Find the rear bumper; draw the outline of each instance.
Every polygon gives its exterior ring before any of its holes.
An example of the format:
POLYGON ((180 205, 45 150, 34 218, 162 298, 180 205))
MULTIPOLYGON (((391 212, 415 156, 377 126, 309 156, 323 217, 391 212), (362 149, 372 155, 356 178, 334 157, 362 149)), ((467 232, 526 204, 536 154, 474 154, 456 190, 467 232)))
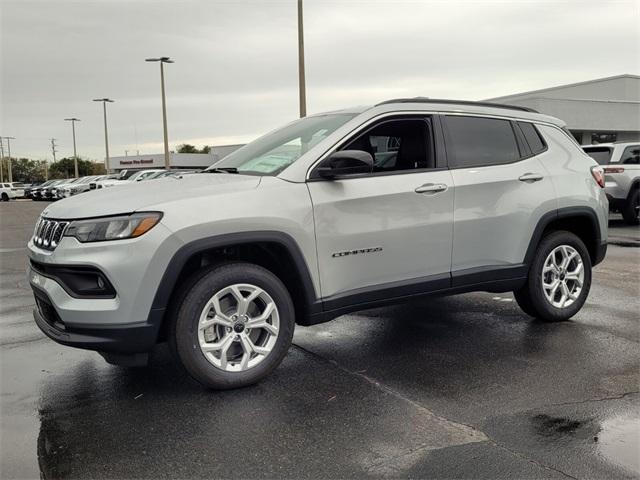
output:
POLYGON ((32 286, 37 306, 33 311, 34 319, 41 331, 51 339, 63 345, 84 349, 98 351, 102 353, 131 354, 148 352, 156 343, 162 317, 164 310, 153 310, 147 322, 131 324, 120 324, 116 326, 102 326, 80 327, 66 323, 61 319, 46 292, 32 286))

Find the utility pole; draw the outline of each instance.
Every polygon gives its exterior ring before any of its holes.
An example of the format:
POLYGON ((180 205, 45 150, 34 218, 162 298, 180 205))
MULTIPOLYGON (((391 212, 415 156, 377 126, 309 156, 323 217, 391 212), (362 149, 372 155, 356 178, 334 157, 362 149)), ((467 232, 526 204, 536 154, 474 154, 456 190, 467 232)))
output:
POLYGON ((72 118, 67 118, 63 120, 68 121, 70 121, 72 125, 73 144, 74 156, 74 168, 75 178, 79 177, 78 165, 78 161, 76 149, 75 128, 75 122, 80 121, 80 119, 74 117, 72 118))
POLYGON ((306 87, 305 72, 304 49, 303 15, 303 7, 302 0, 298 0, 298 9, 297 13, 298 25, 298 59, 299 81, 299 102, 300 116, 301 118, 306 116, 306 87))
POLYGON ((165 165, 165 169, 170 170, 170 162, 168 142, 167 122, 166 109, 165 84, 164 79, 164 71, 163 67, 164 63, 173 63, 175 62, 168 57, 161 57, 157 58, 147 58, 146 61, 149 62, 159 62, 160 64, 161 85, 162 105, 163 119, 164 141, 164 149, 165 165))
POLYGON ((0 137, 0 182, 4 182, 4 144, 2 140, 2 137, 0 137))
POLYGON ((125 154, 125 157, 128 157, 128 150, 124 150, 125 154))
POLYGON ((8 180, 10 183, 13 182, 12 173, 12 160, 10 146, 10 140, 15 139, 15 137, 1 137, 7 140, 8 158, 8 180))
POLYGON ((115 101, 108 98, 104 98, 100 99, 94 99, 93 102, 102 102, 103 104, 104 125, 106 158, 105 163, 106 173, 108 174, 110 171, 110 163, 109 154, 108 139, 107 120, 106 107, 106 103, 112 103, 115 101))
MULTIPOLYGON (((53 159, 53 163, 57 162, 56 161, 56 152, 57 152, 55 143, 56 139, 55 138, 51 138, 51 146, 53 159)), ((48 180, 48 163, 46 159, 45 160, 45 180, 48 180)))

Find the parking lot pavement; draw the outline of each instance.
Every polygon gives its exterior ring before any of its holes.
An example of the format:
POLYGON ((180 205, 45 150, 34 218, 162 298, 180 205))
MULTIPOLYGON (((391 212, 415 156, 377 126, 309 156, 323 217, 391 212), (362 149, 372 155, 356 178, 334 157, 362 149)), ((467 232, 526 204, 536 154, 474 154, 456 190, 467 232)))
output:
MULTIPOLYGON (((108 365, 96 354, 60 346, 42 336, 31 320, 32 298, 25 277, 25 244, 44 203, 12 202, 0 205, 0 383, 0 478, 42 478, 89 477, 123 478, 194 477, 272 478, 367 477, 511 478, 639 478, 638 435, 640 428, 640 249, 611 245, 605 262, 596 268, 588 304, 570 323, 543 324, 522 314, 509 294, 476 293, 360 312, 322 325, 297 329, 294 344, 282 365, 258 386, 227 392, 208 392, 186 377, 162 345, 154 353, 149 368, 129 369, 108 365)), ((628 227, 616 226, 624 235, 628 227)))
POLYGON ((621 246, 633 246, 637 247, 640 246, 640 227, 637 226, 633 227, 625 224, 620 214, 611 214, 609 224, 609 243, 621 246))

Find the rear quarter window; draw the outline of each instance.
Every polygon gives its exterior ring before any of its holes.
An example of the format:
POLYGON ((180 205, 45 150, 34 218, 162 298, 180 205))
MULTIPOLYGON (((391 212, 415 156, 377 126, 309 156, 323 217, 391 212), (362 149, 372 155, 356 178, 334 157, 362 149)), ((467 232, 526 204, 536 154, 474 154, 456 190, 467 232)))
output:
POLYGON ((625 148, 620 159, 620 163, 625 164, 631 164, 636 165, 640 164, 640 145, 633 145, 625 148))
POLYGON ((542 152, 547 148, 545 143, 542 137, 535 126, 531 123, 527 122, 517 122, 520 127, 531 150, 532 154, 536 155, 542 152))

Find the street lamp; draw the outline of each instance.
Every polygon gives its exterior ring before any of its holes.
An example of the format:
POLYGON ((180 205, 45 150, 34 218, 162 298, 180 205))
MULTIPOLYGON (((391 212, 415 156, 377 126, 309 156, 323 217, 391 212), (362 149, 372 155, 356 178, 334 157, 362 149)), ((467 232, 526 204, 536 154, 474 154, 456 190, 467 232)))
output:
POLYGON ((72 125, 73 142, 74 158, 74 162, 75 178, 79 177, 78 165, 76 149, 75 128, 75 122, 80 121, 80 119, 74 117, 72 118, 67 118, 63 119, 66 121, 70 121, 72 125))
POLYGON ((112 103, 115 101, 108 98, 102 98, 100 99, 93 99, 94 102, 102 102, 103 104, 104 127, 105 139, 105 145, 106 157, 105 164, 107 175, 110 171, 110 162, 109 155, 108 136, 107 123, 106 104, 107 102, 112 103))
POLYGON ((162 103, 163 118, 164 140, 164 146, 165 168, 170 169, 168 138, 167 126, 166 109, 165 87, 164 78, 164 74, 163 63, 173 63, 175 62, 168 57, 160 57, 158 58, 148 58, 144 61, 151 62, 159 62, 160 64, 161 85, 162 103))

